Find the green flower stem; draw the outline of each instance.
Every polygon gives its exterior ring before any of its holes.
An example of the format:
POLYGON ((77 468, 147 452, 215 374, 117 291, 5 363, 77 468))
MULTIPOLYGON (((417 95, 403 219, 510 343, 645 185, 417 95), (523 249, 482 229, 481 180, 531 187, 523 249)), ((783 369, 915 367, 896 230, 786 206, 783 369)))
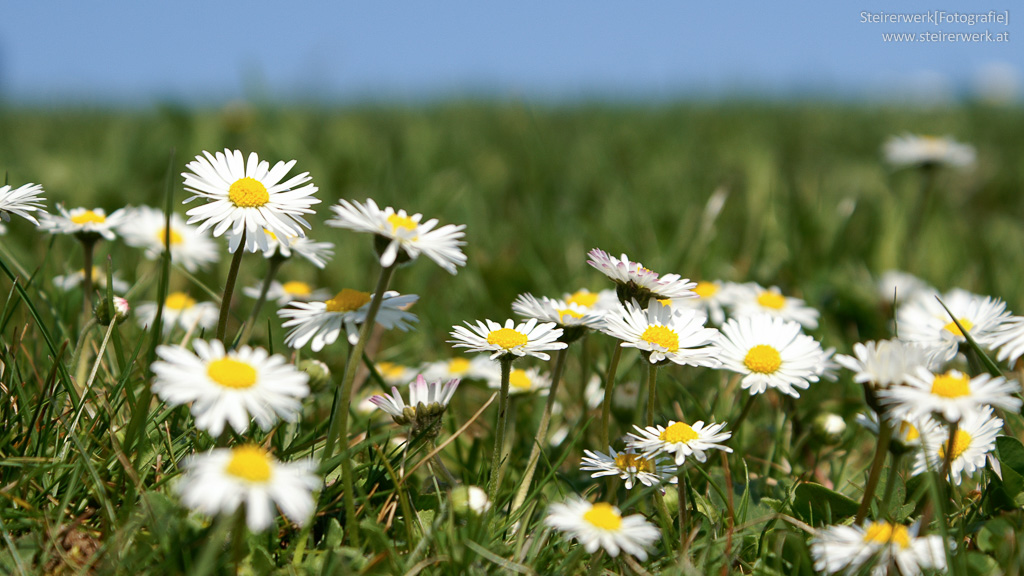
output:
POLYGON ((265 302, 271 284, 285 259, 275 256, 270 259, 269 268, 262 284, 259 296, 246 323, 241 336, 238 342, 239 347, 247 344, 254 328, 258 316, 265 302))
POLYGON ((876 449, 862 501, 856 514, 854 524, 859 526, 866 517, 872 501, 888 451, 893 431, 892 428, 886 420, 880 416, 879 427, 879 431, 876 449))
POLYGON ((646 426, 653 426, 656 398, 656 385, 658 369, 658 363, 650 363, 649 369, 648 386, 648 397, 646 419, 646 426))
POLYGON ((93 286, 92 275, 94 256, 94 248, 96 243, 96 239, 79 237, 83 247, 83 312, 86 318, 91 315, 93 286))
POLYGON ((601 447, 610 446, 610 418, 611 408, 613 401, 613 391, 616 374, 621 355, 622 348, 619 343, 616 341, 604 381, 605 389, 604 399, 602 405, 601 447))
POLYGON ((678 467, 678 479, 677 483, 678 499, 678 518, 679 526, 680 546, 679 550, 680 562, 682 562, 687 550, 688 541, 689 515, 687 493, 687 480, 684 466, 678 467))
POLYGON ((501 457, 503 452, 508 410, 511 367, 514 356, 510 354, 506 354, 500 358, 501 374, 501 385, 499 397, 498 418, 495 430, 495 443, 493 451, 490 476, 488 482, 488 496, 493 505, 497 507, 497 496, 500 484, 501 457))
POLYGON ((556 360, 552 381, 545 406, 531 452, 526 470, 521 480, 520 486, 513 501, 510 514, 515 513, 525 501, 542 452, 543 447, 546 443, 552 410, 555 403, 558 389, 567 356, 568 347, 559 350, 556 360))
POLYGON ((356 345, 350 351, 342 384, 336 391, 329 427, 323 454, 322 462, 327 462, 334 454, 335 445, 341 439, 343 457, 341 461, 346 517, 346 530, 352 537, 351 541, 354 546, 359 547, 359 534, 354 502, 352 470, 352 463, 349 455, 348 428, 352 389, 358 367, 367 343, 370 338, 377 314, 396 267, 393 265, 382 268, 380 276, 356 345))
POLYGON ((734 430, 734 434, 738 434, 741 425, 749 414, 754 403, 755 399, 758 395, 749 395, 739 415, 732 425, 732 430, 734 430))
POLYGON ((233 256, 221 301, 221 306, 216 336, 216 339, 224 342, 230 306, 242 256, 245 251, 245 240, 246 232, 244 229, 238 246, 233 256))
POLYGON ((944 457, 941 477, 949 483, 950 490, 952 493, 954 484, 951 477, 951 464, 954 457, 955 440, 959 427, 959 420, 950 424, 950 431, 944 457))

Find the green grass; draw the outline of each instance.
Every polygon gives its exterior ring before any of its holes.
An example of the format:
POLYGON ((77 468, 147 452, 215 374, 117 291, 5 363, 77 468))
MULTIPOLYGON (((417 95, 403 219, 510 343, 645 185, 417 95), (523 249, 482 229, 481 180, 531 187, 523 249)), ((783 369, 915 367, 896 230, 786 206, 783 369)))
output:
MULTIPOLYGON (((454 323, 512 317, 510 302, 521 292, 555 296, 584 287, 597 291, 611 285, 585 262, 591 247, 629 255, 654 269, 694 278, 760 282, 802 297, 823 312, 817 339, 848 354, 854 342, 889 337, 889 313, 874 293, 873 278, 889 268, 908 269, 942 290, 957 287, 1002 298, 1014 312, 1024 310, 1024 195, 1024 110, 980 107, 925 110, 816 104, 773 105, 738 103, 644 107, 450 104, 410 108, 186 110, 168 107, 142 112, 0 109, 0 166, 11 184, 42 183, 50 206, 163 205, 168 176, 177 212, 184 213, 180 171, 199 151, 241 148, 271 161, 295 159, 321 189, 312 237, 337 244, 334 259, 323 272, 296 260, 284 264, 279 278, 306 280, 325 288, 371 290, 378 272, 369 237, 321 225, 338 199, 367 199, 466 226, 468 265, 453 277, 426 260, 398 270, 391 288, 421 295, 415 332, 386 334, 371 356, 408 365, 452 357, 448 333, 454 323), (879 150, 886 137, 904 132, 946 134, 977 146, 979 163, 972 171, 942 171, 918 237, 909 242, 909 221, 918 208, 919 173, 885 167, 879 150), (719 215, 706 217, 706 205, 715 193, 726 199, 719 215)), ((182 457, 213 447, 216 440, 195 430, 187 409, 148 403, 152 338, 130 321, 116 328, 88 393, 80 374, 92 369, 105 328, 81 336, 81 293, 57 291, 51 278, 81 268, 82 250, 71 237, 48 238, 16 216, 0 240, 0 257, 11 274, 0 277, 0 423, 0 572, 232 574, 231 519, 211 520, 183 510, 172 490, 182 457), (84 346, 82 367, 71 362, 78 345, 84 346), (141 434, 127 433, 134 414, 141 434)), ((400 432, 389 422, 354 413, 350 431, 367 437, 354 448, 362 543, 353 549, 345 526, 339 472, 329 473, 315 520, 303 531, 280 520, 277 530, 246 536, 241 572, 260 574, 404 573, 445 574, 503 573, 578 574, 597 566, 621 574, 635 570, 623 560, 593 555, 542 525, 546 507, 572 493, 605 495, 607 487, 577 470, 582 449, 598 449, 599 412, 579 405, 583 383, 606 366, 612 341, 596 334, 573 346, 563 386, 568 439, 544 453, 516 536, 507 530, 513 521, 453 514, 445 493, 436 493, 425 465, 403 483, 417 519, 407 519, 395 497, 403 454, 387 447, 387 438, 400 432)), ((862 392, 844 373, 838 383, 821 382, 796 401, 767 393, 732 440, 728 473, 717 455, 690 476, 698 533, 688 551, 690 566, 677 567, 673 524, 642 568, 652 573, 811 574, 804 526, 835 512, 831 495, 813 500, 799 481, 829 482, 836 491, 859 502, 873 448, 872 437, 852 423, 854 414, 865 409, 862 392), (850 427, 839 443, 827 446, 810 435, 811 421, 824 410, 844 415, 850 427)), ((963 499, 949 526, 969 536, 957 549, 968 570, 984 574, 989 561, 1019 574, 1024 519, 1010 488, 982 483, 981 500, 963 499)), ((659 374, 659 422, 683 413, 689 421, 735 419, 743 395, 724 373, 664 367, 659 374)), ((335 380, 314 390, 299 423, 256 434, 284 461, 309 455, 314 442, 322 446, 332 394, 344 371, 346 347, 338 343, 319 354, 300 352, 328 363, 335 380)), ((458 480, 483 487, 490 464, 494 405, 442 452, 458 480)), ((132 304, 157 298, 162 266, 119 242, 100 242, 96 259, 133 283, 132 304)), ((516 399, 512 409, 512 459, 500 500, 510 502, 531 445, 544 399, 516 399)), ((439 442, 461 428, 491 394, 484 385, 465 383, 456 395, 439 442)), ((166 287, 220 294, 229 262, 226 252, 219 266, 190 278, 172 267, 166 287)), ((251 342, 282 353, 284 332, 268 304, 251 342)), ((650 493, 618 489, 619 506, 659 522, 650 493)), ((240 286, 254 285, 267 269, 260 256, 245 256, 240 286)), ((618 380, 638 381, 646 371, 635 354, 625 353, 618 380)), ((254 303, 236 293, 232 335, 254 303)), ((615 411, 619 432, 643 416, 615 411)), ((915 480, 896 489, 912 505, 915 480)), ((1007 430, 1020 432, 1022 420, 1011 413, 1007 430)), ((409 454, 406 469, 424 453, 409 454)))

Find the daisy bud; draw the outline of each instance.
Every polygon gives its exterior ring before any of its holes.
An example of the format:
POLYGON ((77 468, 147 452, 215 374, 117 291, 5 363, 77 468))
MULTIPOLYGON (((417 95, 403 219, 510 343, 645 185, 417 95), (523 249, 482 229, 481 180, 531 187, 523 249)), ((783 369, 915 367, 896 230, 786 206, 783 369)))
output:
POLYGON ((130 311, 130 306, 127 300, 117 296, 113 296, 113 313, 112 315, 106 298, 102 299, 94 306, 94 314, 98 322, 104 326, 108 326, 113 319, 119 324, 128 318, 130 311))
POLYGON ((314 359, 301 360, 298 366, 299 370, 309 375, 309 384, 311 388, 318 389, 324 387, 330 381, 331 375, 330 369, 324 362, 314 359))
POLYGON ((841 442, 842 437, 846 430, 846 421, 840 416, 833 413, 821 413, 812 421, 812 433, 826 445, 835 445, 841 442))
POLYGON ((452 500, 452 509, 459 515, 466 515, 470 513, 477 515, 482 515, 491 508, 491 504, 484 490, 476 486, 459 486, 452 490, 451 496, 452 500))

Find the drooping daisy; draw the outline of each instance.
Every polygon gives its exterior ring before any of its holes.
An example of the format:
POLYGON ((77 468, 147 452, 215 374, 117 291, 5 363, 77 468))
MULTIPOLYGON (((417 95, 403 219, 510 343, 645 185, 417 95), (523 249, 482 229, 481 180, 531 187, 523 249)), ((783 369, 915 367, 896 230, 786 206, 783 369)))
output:
POLYGON ((731 438, 731 432, 722 432, 726 423, 705 425, 704 421, 698 421, 691 426, 684 422, 670 421, 667 427, 659 425, 643 428, 633 425, 639 434, 628 433, 627 447, 637 450, 646 458, 652 458, 662 453, 673 454, 676 466, 681 466, 689 456, 700 462, 705 462, 707 457, 706 452, 712 449, 717 449, 730 453, 732 449, 720 443, 731 438))
POLYGON ((531 294, 520 294, 512 304, 512 308, 515 313, 528 318, 534 318, 543 322, 552 322, 567 330, 575 328, 600 329, 603 325, 603 319, 604 313, 584 306, 546 297, 537 298, 531 294))
POLYGON ((897 340, 882 340, 855 344, 853 348, 855 357, 839 354, 835 358, 840 365, 855 373, 853 378, 854 382, 867 385, 874 389, 885 389, 904 384, 908 375, 920 367, 928 367, 925 349, 915 344, 897 340))
MULTIPOLYGON (((83 282, 85 278, 84 270, 81 269, 76 272, 65 275, 58 275, 53 278, 53 282, 56 287, 66 292, 78 288, 83 282)), ((91 273, 92 284, 102 290, 106 290, 106 273, 98 267, 92 267, 92 275, 91 273)), ((130 287, 128 283, 118 277, 119 273, 115 271, 111 274, 112 284, 112 290, 116 293, 123 294, 128 291, 130 287)))
POLYGON ((618 287, 617 291, 620 301, 625 302, 635 299, 644 306, 651 298, 660 299, 693 298, 697 296, 692 290, 697 284, 676 274, 661 275, 644 267, 642 263, 630 261, 625 253, 618 260, 602 250, 595 248, 588 253, 588 263, 615 282, 618 287))
MULTIPOLYGON (((162 318, 162 331, 165 336, 178 327, 186 331, 209 330, 215 326, 218 319, 219 309, 217 305, 212 302, 198 302, 187 294, 182 292, 171 292, 165 299, 162 318)), ((141 328, 146 328, 154 324, 158 307, 156 302, 144 302, 137 307, 137 320, 141 328)))
POLYGON ((824 369, 824 352, 818 342, 811 337, 802 333, 800 324, 763 314, 754 316, 729 319, 721 328, 722 336, 718 344, 721 350, 720 358, 725 368, 744 375, 741 383, 742 389, 749 389, 751 395, 764 393, 769 386, 793 397, 799 397, 798 389, 807 389, 812 382, 817 382, 824 369))
POLYGON ((805 303, 802 299, 783 295, 777 287, 764 288, 756 283, 747 283, 734 286, 731 298, 732 312, 733 316, 737 318, 765 314, 785 320, 796 322, 808 329, 817 329, 819 312, 805 303))
POLYGON ((371 403, 391 415, 396 424, 403 425, 411 425, 414 431, 424 431, 429 435, 436 436, 440 429, 440 419, 459 385, 459 380, 429 382, 420 374, 413 383, 409 383, 409 403, 405 402, 397 387, 392 387, 392 395, 376 395, 370 398, 371 403))
MULTIPOLYGON (((513 368, 510 373, 509 388, 509 393, 512 395, 534 393, 539 393, 545 396, 549 391, 552 383, 549 375, 540 372, 537 368, 533 367, 526 369, 513 368)), ((501 389, 500 367, 497 376, 488 380, 488 387, 494 389, 501 389)))
POLYGON ((428 363, 423 367, 422 372, 428 380, 435 380, 457 378, 461 380, 473 379, 486 381, 496 378, 500 378, 500 363, 485 356, 475 356, 471 358, 459 357, 428 363))
POLYGON ((251 418, 265 431, 270 429, 277 420, 294 421, 302 408, 300 400, 309 394, 308 375, 287 362, 283 355, 270 355, 263 349, 243 346, 236 350, 228 352, 220 341, 193 340, 194 353, 180 346, 158 346, 157 353, 161 359, 151 366, 155 376, 152 387, 154 393, 171 406, 191 403, 191 412, 196 420, 196 427, 219 437, 227 423, 238 433, 247 432, 251 418))
POLYGON ((937 535, 918 537, 919 525, 907 526, 880 521, 866 523, 862 526, 832 526, 822 530, 809 542, 815 569, 820 572, 850 576, 861 574, 869 567, 871 576, 884 576, 890 572, 890 565, 895 563, 899 574, 903 576, 918 576, 925 570, 945 571, 946 567, 946 557, 942 537, 937 535))
MULTIPOLYGON (((996 438, 1002 430, 1003 422, 999 417, 993 417, 991 407, 984 408, 965 415, 958 425, 954 438, 950 469, 950 474, 954 484, 960 485, 964 476, 971 477, 986 467, 986 455, 994 450, 996 438)), ((946 457, 949 439, 949 428, 943 425, 938 425, 928 429, 922 429, 922 439, 923 449, 917 453, 912 473, 916 475, 928 470, 941 471, 946 457)))
POLYGON ((1003 301, 973 294, 961 289, 954 289, 942 296, 942 300, 949 309, 949 313, 936 298, 924 293, 906 303, 898 309, 896 319, 899 339, 917 343, 929 350, 929 359, 934 363, 947 362, 955 356, 961 343, 966 341, 960 329, 950 316, 950 312, 982 347, 990 347, 990 340, 1010 316, 1003 301))
POLYGON ((621 551, 634 556, 644 562, 647 558, 646 549, 660 538, 660 531, 641 515, 622 516, 621 511, 616 507, 606 503, 592 503, 577 497, 571 497, 565 502, 551 505, 545 524, 561 531, 582 544, 587 552, 593 553, 602 547, 611 557, 617 557, 621 551))
POLYGON ((52 234, 63 234, 74 235, 85 240, 95 241, 101 237, 109 240, 116 239, 115 230, 128 216, 128 212, 124 209, 119 209, 108 215, 102 208, 89 209, 80 207, 68 210, 62 205, 57 205, 58 215, 45 213, 40 214, 39 228, 52 234))
POLYGON ((321 201, 312 195, 318 190, 306 172, 281 182, 297 161, 277 162, 272 169, 267 161, 260 161, 256 153, 251 153, 246 161, 240 151, 226 149, 213 155, 206 151, 185 166, 191 172, 182 172, 185 190, 194 194, 185 203, 199 198, 207 201, 203 204, 187 210, 189 224, 200 222, 199 233, 211 228, 215 238, 229 232, 229 250, 233 253, 237 250, 244 231, 246 251, 268 250, 269 242, 264 230, 268 230, 280 237, 304 236, 303 227, 311 228, 302 215, 315 213, 311 206, 321 201))
MULTIPOLYGON (((207 235, 186 224, 183 218, 177 214, 171 214, 169 235, 171 259, 191 273, 219 260, 221 247, 207 235)), ((167 233, 165 226, 166 221, 164 213, 159 209, 143 206, 128 210, 128 215, 118 227, 118 232, 128 245, 144 249, 146 257, 152 260, 158 259, 164 250, 167 233)))
POLYGON ((718 330, 704 327, 706 316, 693 309, 673 309, 653 299, 645 311, 634 302, 629 302, 617 312, 606 314, 604 332, 622 341, 621 347, 630 347, 640 349, 652 364, 666 360, 682 365, 720 367, 719 351, 715 344, 720 336, 718 330))
POLYGON ((403 259, 414 260, 422 253, 451 274, 456 274, 456 267, 465 265, 466 257, 462 250, 465 225, 447 225, 436 228, 438 220, 434 218, 422 223, 422 214, 417 213, 410 216, 403 210, 395 211, 391 206, 381 210, 372 199, 367 199, 365 205, 343 199, 331 209, 337 214, 336 218, 327 221, 327 225, 375 234, 381 265, 387 267, 403 259))
POLYGON ((490 359, 496 359, 509 355, 516 357, 533 356, 546 361, 551 358, 545 351, 558 350, 568 347, 566 343, 558 341, 564 331, 553 323, 540 323, 535 319, 530 319, 517 325, 514 320, 508 319, 504 326, 488 319, 473 325, 466 322, 467 327, 455 326, 450 334, 455 340, 447 341, 457 348, 464 348, 473 352, 491 352, 490 359))
POLYGON ((905 134, 900 136, 891 136, 884 145, 884 154, 887 162, 895 166, 928 166, 945 165, 955 167, 964 167, 973 164, 975 160, 975 150, 972 146, 956 142, 950 136, 941 137, 922 135, 905 134))
POLYGON ((892 304, 901 304, 924 294, 935 295, 939 293, 923 280, 909 273, 895 270, 889 270, 882 274, 876 283, 877 294, 883 303, 892 304))
POLYGON ((992 406, 1018 412, 1023 402, 1016 396, 1022 391, 1018 381, 983 374, 972 378, 956 369, 937 375, 920 366, 907 380, 904 386, 897 386, 879 393, 880 403, 887 408, 892 417, 913 420, 938 412, 948 422, 957 422, 967 415, 977 412, 985 406, 992 406))
POLYGON ((46 213, 44 199, 41 195, 44 191, 41 185, 29 183, 14 189, 9 185, 0 186, 0 219, 5 222, 10 221, 10 214, 12 213, 22 217, 38 226, 40 224, 31 213, 35 212, 46 213))
MULTIPOLYGON (((360 326, 365 322, 373 294, 345 288, 332 298, 319 302, 291 302, 289 306, 278 310, 278 316, 286 320, 281 327, 292 328, 284 340, 288 346, 298 349, 310 344, 313 351, 319 351, 336 341, 344 328, 349 342, 353 344, 358 341, 360 326)), ((404 310, 418 300, 418 295, 402 295, 394 291, 386 291, 382 300, 374 323, 388 329, 409 330, 418 319, 415 315, 404 310)))
MULTIPOLYGON (((289 281, 282 283, 273 279, 267 291, 266 300, 274 301, 280 306, 284 306, 293 301, 307 302, 312 301, 323 301, 330 298, 330 293, 323 289, 315 289, 308 283, 301 281, 289 281)), ((243 293, 247 296, 253 298, 259 298, 263 286, 243 287, 243 293)))
POLYGON ((334 244, 329 242, 318 242, 303 236, 289 236, 286 242, 280 241, 275 233, 269 230, 263 230, 268 237, 268 248, 262 252, 266 258, 278 258, 287 259, 296 254, 306 259, 320 269, 324 269, 334 252, 334 244))
POLYGON ((320 488, 323 483, 315 473, 316 464, 308 459, 290 463, 279 462, 263 448, 251 444, 229 448, 220 448, 186 458, 182 465, 184 473, 176 488, 184 506, 210 516, 220 513, 232 514, 244 503, 246 523, 251 532, 259 532, 271 526, 278 506, 288 519, 300 526, 309 520, 316 507, 311 493, 320 488))
POLYGON ((624 480, 625 489, 632 489, 637 481, 648 487, 666 482, 677 483, 676 467, 661 465, 665 460, 661 458, 649 458, 636 454, 632 448, 628 448, 623 452, 619 452, 610 447, 607 454, 585 450, 580 469, 584 471, 592 471, 591 478, 597 478, 607 476, 617 476, 624 480))

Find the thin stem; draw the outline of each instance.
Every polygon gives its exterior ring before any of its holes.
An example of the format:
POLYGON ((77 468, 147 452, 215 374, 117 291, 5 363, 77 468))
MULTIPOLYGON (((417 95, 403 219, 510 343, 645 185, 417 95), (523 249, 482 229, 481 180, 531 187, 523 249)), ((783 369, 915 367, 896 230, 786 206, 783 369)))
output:
POLYGON ((734 432, 737 435, 741 424, 743 423, 750 412, 754 403, 755 398, 759 395, 753 394, 748 396, 740 414, 730 427, 734 432))
POLYGON ((551 414, 555 403, 558 389, 567 356, 568 347, 559 350, 556 360, 553 377, 544 411, 541 419, 529 459, 527 468, 521 480, 520 486, 512 504, 510 514, 514 513, 525 501, 527 495, 541 455, 542 448, 546 443, 551 414))
POLYGON ((259 296, 246 323, 238 343, 239 346, 246 345, 251 335, 258 316, 262 308, 266 301, 266 297, 271 284, 284 261, 284 259, 275 256, 270 259, 269 268, 262 284, 259 296))
POLYGON ((879 431, 876 449, 862 501, 858 509, 855 519, 854 525, 860 525, 867 515, 880 477, 881 471, 885 461, 893 432, 892 427, 884 418, 880 417, 879 426, 879 431))
POLYGON ((687 481, 683 465, 678 468, 678 481, 677 481, 679 516, 678 515, 680 542, 679 554, 681 563, 687 550, 688 540, 689 515, 687 497, 687 481))
POLYGON ((948 481, 951 492, 954 483, 951 477, 951 467, 952 461, 955 457, 955 441, 959 426, 959 420, 950 424, 950 430, 947 445, 945 449, 942 472, 942 478, 948 481))
POLYGON ((899 468, 903 455, 901 452, 893 455, 882 498, 879 511, 879 519, 887 519, 887 515, 891 500, 899 473, 899 468))
POLYGON ((649 368, 648 387, 648 398, 646 424, 647 427, 653 426, 656 400, 656 385, 658 369, 658 363, 651 363, 649 368))
POLYGON ((621 355, 622 348, 618 342, 616 342, 614 348, 606 374, 604 383, 605 387, 605 393, 602 405, 602 420, 601 433, 602 435, 601 446, 610 446, 610 416, 613 399, 613 391, 616 374, 621 355))
POLYGON ((219 341, 224 342, 226 331, 230 305, 242 256, 245 251, 245 238, 246 232, 244 229, 238 246, 233 256, 225 286, 224 293, 221 300, 221 306, 216 337, 219 341))
POLYGON ((498 410, 498 418, 495 430, 495 443, 493 451, 490 476, 488 483, 488 496, 493 505, 497 507, 497 496, 500 484, 500 476, 499 478, 507 418, 509 389, 512 359, 512 355, 506 354, 500 358, 501 374, 501 385, 498 410))
POLYGON ((92 275, 93 271, 94 251, 96 240, 92 239, 81 239, 83 250, 83 312, 87 318, 90 315, 92 304, 93 280, 92 275))

